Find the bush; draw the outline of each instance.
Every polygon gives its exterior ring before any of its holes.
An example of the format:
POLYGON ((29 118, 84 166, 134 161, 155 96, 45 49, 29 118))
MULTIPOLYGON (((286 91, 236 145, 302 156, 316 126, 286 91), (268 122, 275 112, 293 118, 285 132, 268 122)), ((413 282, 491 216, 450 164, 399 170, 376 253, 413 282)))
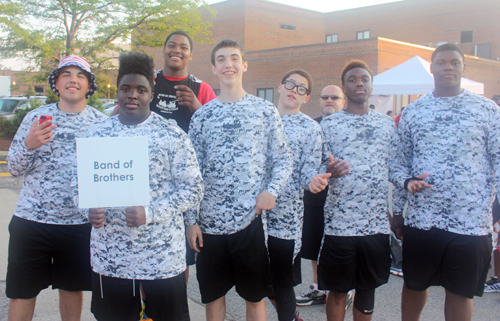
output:
POLYGON ((0 137, 11 137, 15 135, 16 129, 13 129, 13 126, 12 121, 6 119, 2 117, 0 117, 0 137), (10 134, 13 132, 15 134, 10 134))
POLYGON ((90 98, 86 100, 86 104, 95 108, 102 112, 103 112, 103 102, 100 100, 99 99, 97 94, 95 94, 90 97, 90 98))

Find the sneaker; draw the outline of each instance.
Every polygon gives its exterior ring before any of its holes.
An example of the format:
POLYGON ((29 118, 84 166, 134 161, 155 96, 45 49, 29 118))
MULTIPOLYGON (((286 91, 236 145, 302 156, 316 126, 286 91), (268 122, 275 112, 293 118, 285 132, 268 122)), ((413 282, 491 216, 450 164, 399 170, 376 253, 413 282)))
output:
POLYGON ((326 302, 327 297, 326 292, 318 290, 314 290, 313 286, 311 285, 309 291, 301 294, 301 295, 296 297, 296 304, 299 306, 306 306, 320 304, 325 304, 326 302))
POLYGON ((297 310, 294 317, 294 321, 304 321, 303 319, 299 317, 299 313, 297 310))
POLYGON ((497 276, 493 276, 485 283, 485 287, 484 292, 500 292, 500 280, 497 276))
POLYGON ((345 306, 345 310, 347 311, 350 306, 353 302, 354 296, 354 290, 352 290, 348 292, 347 295, 345 306))
POLYGON ((391 274, 398 276, 403 277, 403 274, 402 269, 401 269, 391 266, 390 271, 391 274))

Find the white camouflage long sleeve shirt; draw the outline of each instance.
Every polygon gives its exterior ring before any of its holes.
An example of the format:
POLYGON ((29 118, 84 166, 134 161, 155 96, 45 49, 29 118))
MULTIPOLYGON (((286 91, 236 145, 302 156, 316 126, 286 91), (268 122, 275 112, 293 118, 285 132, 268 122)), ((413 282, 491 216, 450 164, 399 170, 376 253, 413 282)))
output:
POLYGON ((276 202, 275 207, 267 212, 268 234, 274 237, 289 240, 295 240, 296 254, 300 250, 302 233, 303 217, 303 190, 307 189, 312 177, 318 173, 321 165, 322 149, 322 133, 320 125, 315 120, 300 112, 292 115, 282 115, 281 117, 286 135, 294 160, 294 165, 292 173, 276 202))
POLYGON ((498 193, 500 186, 500 112, 498 106, 490 100, 465 90, 461 94, 451 97, 438 97, 431 93, 408 105, 401 118, 399 128, 403 160, 394 175, 393 182, 403 188, 405 179, 426 173, 431 175, 424 180, 435 187, 416 193, 408 193, 408 208, 405 220, 405 225, 424 230, 428 230, 433 227, 459 234, 470 235, 486 235, 491 233, 491 212, 495 188, 498 193))
MULTIPOLYGON (((390 230, 388 216, 388 192, 389 172, 398 160, 398 148, 399 142, 394 121, 388 116, 369 110, 368 114, 360 115, 349 114, 343 110, 322 119, 321 126, 324 133, 323 166, 327 165, 329 153, 333 155, 335 159, 341 158, 347 161, 351 166, 351 173, 339 178, 329 180, 329 189, 324 209, 325 221, 325 234, 339 236, 355 236, 372 235, 380 233, 388 234, 390 230)), ((397 188, 393 194, 394 212, 402 212, 404 190, 397 188)))
POLYGON ((26 115, 15 136, 8 154, 7 160, 10 173, 16 177, 24 175, 23 187, 21 191, 14 215, 29 220, 47 224, 68 225, 84 224, 88 222, 79 212, 74 205, 70 186, 73 176, 73 167, 76 163, 76 138, 83 137, 90 128, 108 117, 88 105, 83 111, 76 113, 67 113, 60 110, 55 103, 34 109, 26 115), (39 120, 41 115, 49 115, 53 118, 52 123, 58 126, 53 131, 52 140, 37 149, 29 149, 24 143, 36 116, 39 120))
MULTIPOLYGON (((194 151, 188 137, 177 125, 152 112, 147 120, 137 125, 125 125, 120 122, 117 115, 91 129, 86 137, 125 137, 144 136, 148 137, 150 202, 146 209, 146 223, 138 227, 126 227, 124 208, 107 209, 103 228, 92 228, 91 241, 91 261, 93 270, 106 276, 130 279, 163 279, 173 277, 183 272, 186 268, 185 255, 186 248, 183 212, 199 203, 203 194, 203 183, 194 151)), ((76 187, 74 188, 76 202, 78 198, 76 187)), ((81 212, 88 217, 88 209, 81 212)))
POLYGON ((275 106, 260 98, 248 94, 236 102, 226 103, 215 99, 203 106, 194 114, 190 125, 189 134, 198 158, 205 185, 205 194, 200 206, 199 219, 195 208, 186 213, 187 225, 198 224, 204 233, 218 235, 226 235, 235 233, 247 227, 255 217, 255 204, 257 195, 266 190, 277 199, 292 172, 293 160, 290 150, 287 144, 281 120, 275 106))

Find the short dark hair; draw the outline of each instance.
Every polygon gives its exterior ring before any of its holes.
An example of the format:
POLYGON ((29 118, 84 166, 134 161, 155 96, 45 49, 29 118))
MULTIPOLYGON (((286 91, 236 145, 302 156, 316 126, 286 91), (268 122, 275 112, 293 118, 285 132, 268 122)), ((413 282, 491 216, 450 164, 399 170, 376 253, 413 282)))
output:
POLYGON ((154 87, 154 62, 152 57, 146 54, 137 52, 128 52, 120 55, 119 60, 119 66, 117 80, 117 86, 119 86, 121 80, 125 75, 132 74, 138 74, 142 75, 146 77, 153 91, 154 87))
POLYGON ((190 51, 193 51, 193 42, 191 37, 186 32, 181 30, 177 30, 169 34, 166 39, 164 45, 164 49, 169 40, 173 35, 179 35, 184 36, 188 39, 190 47, 190 51))
POLYGON ((342 84, 345 85, 345 82, 344 77, 347 72, 355 68, 362 68, 366 70, 370 75, 373 82, 373 74, 369 67, 368 67, 367 63, 361 60, 353 59, 346 64, 343 69, 342 72, 341 76, 342 84))
POLYGON ((442 45, 441 45, 436 48, 432 54, 431 58, 431 62, 433 62, 435 58, 435 57, 439 52, 446 51, 454 51, 458 52, 461 56, 463 61, 465 61, 464 53, 463 52, 456 44, 450 43, 446 43, 442 45))
POLYGON ((240 50, 243 62, 246 62, 245 53, 243 46, 236 41, 227 39, 220 41, 213 49, 211 56, 211 61, 213 66, 215 66, 215 55, 218 50, 224 48, 236 48, 240 50))
POLYGON ((309 96, 312 91, 312 89, 313 83, 311 75, 306 71, 302 69, 293 69, 286 73, 284 77, 282 79, 281 84, 284 84, 285 80, 287 80, 291 75, 296 74, 297 74, 307 79, 308 83, 308 84, 307 96, 308 94, 309 96))

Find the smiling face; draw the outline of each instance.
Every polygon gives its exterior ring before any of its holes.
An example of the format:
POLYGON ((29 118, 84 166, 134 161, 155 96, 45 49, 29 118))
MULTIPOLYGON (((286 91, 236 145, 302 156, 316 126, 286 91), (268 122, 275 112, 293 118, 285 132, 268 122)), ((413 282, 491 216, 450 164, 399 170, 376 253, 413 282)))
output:
POLYGON ((170 37, 170 38, 165 45, 163 52, 164 62, 164 69, 168 69, 174 72, 185 71, 187 72, 187 66, 189 62, 192 58, 192 53, 189 40, 186 36, 175 34, 170 37))
POLYGON ((244 72, 246 72, 248 64, 243 59, 239 48, 233 47, 227 47, 219 49, 215 53, 215 65, 212 66, 213 73, 216 75, 221 83, 222 84, 229 86, 236 84, 242 84, 242 77, 244 72))
POLYGON ((89 80, 85 71, 78 67, 74 66, 63 67, 60 72, 55 83, 55 87, 59 93, 59 97, 63 102, 71 104, 75 104, 80 102, 85 101, 85 97, 87 93, 90 89, 90 85, 89 80))
POLYGON ((295 86, 291 89, 287 89, 284 84, 280 84, 278 88, 279 97, 278 108, 280 111, 285 109, 289 111, 289 113, 296 113, 300 111, 300 107, 308 101, 310 97, 307 93, 303 95, 300 95, 296 86, 301 86, 308 90, 309 86, 308 80, 304 77, 298 74, 292 74, 284 81, 286 82, 293 83, 295 86))
POLYGON ((435 87, 437 91, 444 90, 461 91, 461 80, 464 69, 464 65, 462 57, 457 51, 449 50, 438 52, 435 56, 431 64, 431 72, 434 76, 435 87))
POLYGON ((347 100, 356 104, 360 105, 368 103, 372 90, 372 79, 370 73, 366 69, 357 67, 350 70, 345 74, 344 78, 344 82, 343 91, 347 100))
POLYGON ((149 105, 153 97, 149 81, 144 75, 136 74, 127 74, 122 77, 119 84, 117 96, 120 110, 119 119, 121 123, 128 125, 133 125, 141 123, 149 117, 150 112, 149 105))

